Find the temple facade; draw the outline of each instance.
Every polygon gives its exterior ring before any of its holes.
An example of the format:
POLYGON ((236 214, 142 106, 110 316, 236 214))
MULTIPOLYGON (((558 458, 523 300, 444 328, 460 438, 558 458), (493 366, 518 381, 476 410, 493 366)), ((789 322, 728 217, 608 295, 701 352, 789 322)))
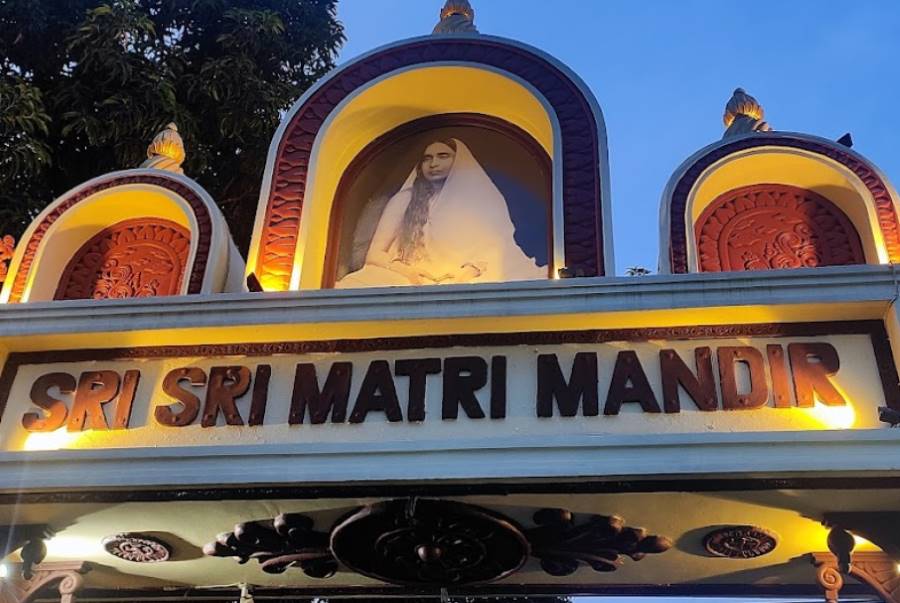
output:
POLYGON ((49 204, 18 241, 0 238, 0 530, 5 536, 2 601, 162 601, 177 597, 217 601, 517 596, 648 595, 864 596, 900 603, 900 452, 900 362, 898 193, 887 178, 844 137, 837 141, 769 126, 760 102, 738 87, 725 106, 723 135, 677 167, 660 198, 658 275, 615 277, 607 140, 601 107, 577 74, 539 49, 479 31, 469 1, 448 0, 432 34, 380 47, 334 70, 297 100, 272 138, 249 254, 243 258, 214 199, 181 169, 188 150, 172 123, 151 142, 143 165, 86 181, 49 204))

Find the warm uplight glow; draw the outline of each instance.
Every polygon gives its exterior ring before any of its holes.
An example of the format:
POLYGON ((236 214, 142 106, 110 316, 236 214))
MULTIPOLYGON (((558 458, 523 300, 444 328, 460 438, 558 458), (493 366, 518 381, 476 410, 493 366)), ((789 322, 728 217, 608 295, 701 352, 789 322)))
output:
POLYGON ((73 448, 72 444, 78 440, 82 435, 82 433, 76 432, 69 432, 64 429, 53 432, 45 433, 30 433, 27 437, 22 448, 24 451, 37 451, 58 450, 68 448, 73 448))
POLYGON ((47 542, 48 557, 56 559, 85 559, 94 556, 100 556, 103 552, 101 543, 93 539, 83 537, 65 536, 57 536, 47 542))
POLYGON ((853 537, 856 547, 875 547, 875 545, 870 541, 853 533, 853 537))
POLYGON ((856 413, 854 407, 849 403, 845 406, 828 406, 817 403, 814 408, 809 409, 809 413, 827 429, 839 430, 852 428, 856 420, 856 413))

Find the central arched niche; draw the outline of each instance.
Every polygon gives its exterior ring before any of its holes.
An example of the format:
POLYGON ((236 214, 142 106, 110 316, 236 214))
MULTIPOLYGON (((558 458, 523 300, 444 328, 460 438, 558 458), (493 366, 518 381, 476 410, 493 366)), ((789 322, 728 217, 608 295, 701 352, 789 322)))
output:
POLYGON ((272 143, 247 267, 266 291, 317 289, 329 281, 326 255, 332 230, 333 203, 345 171, 366 146, 385 134, 411 121, 435 115, 472 113, 500 119, 527 133, 550 157, 552 164, 552 270, 580 276, 605 275, 612 264, 611 223, 608 217, 609 191, 605 128, 594 97, 570 71, 545 54, 513 41, 487 36, 446 36, 415 39, 385 47, 338 69, 310 90, 286 116, 272 143))
POLYGON ((550 278, 552 261, 552 165, 550 156, 541 144, 521 128, 503 120, 481 114, 458 113, 429 116, 409 122, 379 137, 360 152, 345 171, 338 187, 332 211, 323 287, 331 288, 346 275, 362 268, 375 230, 388 202, 402 187, 419 161, 424 150, 435 141, 458 141, 466 145, 503 197, 514 228, 514 244, 542 270, 543 276, 550 278))

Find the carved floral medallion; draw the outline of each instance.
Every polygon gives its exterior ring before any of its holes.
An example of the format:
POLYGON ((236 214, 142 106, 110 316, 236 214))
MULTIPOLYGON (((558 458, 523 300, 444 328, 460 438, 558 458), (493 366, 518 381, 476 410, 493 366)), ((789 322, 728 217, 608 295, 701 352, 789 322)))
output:
POLYGON ((846 215, 830 201, 812 191, 782 184, 759 184, 729 191, 717 199, 705 209, 696 226, 699 270, 703 272, 744 271, 863 264, 865 260, 858 233, 846 215))
POLYGON ((105 538, 102 543, 108 553, 118 558, 137 563, 153 563, 167 561, 171 555, 171 548, 163 541, 147 535, 136 533, 123 533, 105 538))
POLYGON ((60 281, 55 298, 59 300, 92 299, 118 299, 178 295, 180 291, 190 251, 190 232, 174 222, 160 219, 137 219, 119 223, 100 232, 86 243, 70 261, 60 281))
POLYGON ((777 546, 777 536, 766 529, 754 526, 730 526, 711 531, 704 539, 704 548, 714 556, 738 559, 747 559, 756 558, 771 553, 777 546))
POLYGON ((567 576, 586 566, 601 572, 611 572, 621 566, 623 556, 638 562, 647 555, 665 552, 673 545, 668 538, 648 534, 645 529, 626 527, 619 516, 586 515, 577 517, 564 509, 540 509, 533 516, 535 526, 527 529, 495 511, 459 502, 413 498, 387 501, 355 509, 334 525, 328 533, 314 530, 312 519, 304 515, 292 514, 240 524, 204 547, 205 555, 236 558, 241 564, 256 559, 266 573, 280 573, 292 567, 300 569, 310 577, 325 578, 332 576, 342 567, 358 574, 393 584, 435 586, 454 586, 489 583, 508 577, 519 571, 531 557, 538 559, 543 570, 552 576, 567 576))

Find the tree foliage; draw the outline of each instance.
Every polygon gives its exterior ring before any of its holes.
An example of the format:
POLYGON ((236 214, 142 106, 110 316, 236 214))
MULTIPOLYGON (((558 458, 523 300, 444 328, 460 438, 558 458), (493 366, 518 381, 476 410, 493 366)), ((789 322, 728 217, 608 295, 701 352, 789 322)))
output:
POLYGON ((244 247, 249 242, 268 146, 283 113, 309 86, 333 67, 336 54, 345 37, 336 16, 336 0, 0 0, 0 233, 19 235, 31 219, 54 198, 83 181, 107 172, 139 166, 151 138, 170 121, 176 122, 189 150, 184 170, 212 194, 224 211, 235 239, 244 247))

